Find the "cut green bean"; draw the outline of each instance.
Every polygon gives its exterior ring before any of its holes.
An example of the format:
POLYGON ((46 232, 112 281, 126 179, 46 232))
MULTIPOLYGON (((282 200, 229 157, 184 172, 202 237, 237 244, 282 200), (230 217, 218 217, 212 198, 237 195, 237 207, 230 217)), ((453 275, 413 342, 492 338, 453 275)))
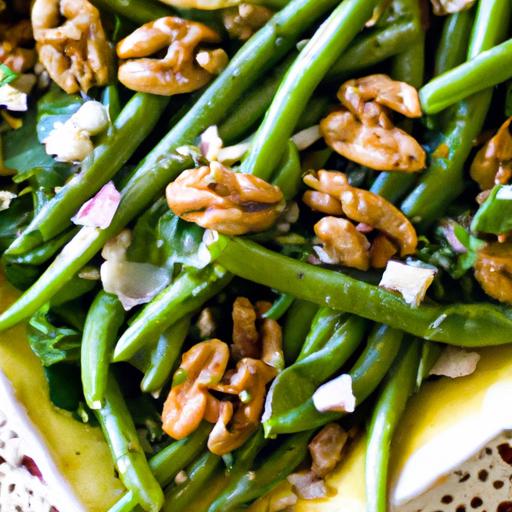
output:
POLYGON ((175 152, 177 148, 194 143, 196 138, 208 127, 216 124, 224 117, 225 113, 262 74, 285 55, 297 41, 301 34, 323 15, 337 4, 337 0, 292 0, 283 10, 278 13, 237 52, 228 66, 208 88, 194 105, 140 164, 122 190, 122 199, 111 225, 107 229, 83 228, 65 248, 34 285, 29 289, 7 310, 0 317, 0 332, 31 316, 44 304, 96 254, 108 240, 118 233, 145 208, 149 205, 168 183, 182 171, 195 165, 191 159, 175 152))
POLYGON ((230 282, 232 276, 220 266, 214 265, 199 271, 193 270, 187 270, 181 275, 167 288, 158 295, 148 304, 144 307, 120 338, 115 348, 113 360, 117 362, 131 359, 139 349, 159 337, 165 330, 185 316, 201 307, 206 301, 214 296, 230 282))
POLYGON ((285 199, 289 201, 296 197, 302 184, 302 171, 300 155, 296 146, 290 139, 285 153, 281 167, 278 171, 277 175, 272 182, 275 186, 279 187, 285 199))
POLYGON ((141 388, 143 392, 152 393, 161 390, 170 377, 173 370, 179 362, 180 354, 190 326, 190 316, 185 316, 166 330, 159 338, 155 346, 151 351, 148 367, 145 371, 144 376, 141 382, 141 388))
POLYGON ((251 150, 242 167, 242 171, 269 180, 283 155, 283 150, 305 108, 308 101, 316 88, 339 56, 354 38, 371 16, 376 0, 344 0, 321 26, 299 55, 286 74, 260 127, 252 143, 251 150))
POLYGON ((147 512, 158 512, 164 503, 164 495, 150 468, 140 444, 136 429, 118 385, 113 376, 109 376, 103 407, 95 411, 110 449, 122 482, 128 490, 132 492, 138 502, 147 512))
POLYGON ((416 390, 416 379, 421 351, 421 343, 412 340, 408 345, 403 348, 385 381, 373 413, 368 431, 368 437, 366 455, 365 473, 367 508, 367 512, 386 512, 388 508, 388 471, 391 443, 395 431, 410 396, 416 390))
POLYGON ((286 294, 281 294, 277 300, 275 301, 270 309, 262 315, 262 317, 268 319, 278 320, 286 313, 293 303, 294 299, 293 296, 286 294))
POLYGON ((219 263, 234 274, 249 280, 314 303, 361 316, 405 331, 425 339, 463 346, 480 346, 499 345, 511 342, 512 334, 512 309, 489 303, 439 305, 435 304, 424 304, 417 307, 411 307, 399 296, 383 288, 360 281, 343 274, 304 263, 268 250, 253 242, 246 240, 222 237, 220 243, 223 247, 218 258, 219 263))

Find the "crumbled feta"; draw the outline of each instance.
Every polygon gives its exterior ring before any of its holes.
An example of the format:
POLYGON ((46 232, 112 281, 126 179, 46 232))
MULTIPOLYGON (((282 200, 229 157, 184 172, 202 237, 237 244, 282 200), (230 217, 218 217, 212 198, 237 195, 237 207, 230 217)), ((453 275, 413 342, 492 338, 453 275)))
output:
POLYGON ((27 103, 27 94, 22 92, 11 85, 7 84, 0 87, 0 106, 6 108, 11 111, 19 111, 17 112, 27 111, 28 108, 27 103))
POLYGON ((476 352, 470 352, 458 347, 447 346, 441 354, 437 361, 430 371, 430 375, 445 376, 453 379, 470 375, 475 371, 481 355, 476 352))
POLYGON ((436 270, 432 268, 427 268, 390 260, 388 263, 379 285, 381 287, 399 292, 407 303, 414 306, 418 306, 423 300, 429 287, 432 283, 436 274, 436 270))
POLYGON ((106 108, 100 103, 96 101, 87 101, 64 123, 55 123, 54 128, 43 142, 46 147, 46 152, 51 155, 55 155, 56 161, 71 162, 81 162, 95 149, 90 138, 90 137, 98 134, 105 130, 109 123, 108 114, 106 108))
POLYGON ((327 496, 327 489, 324 480, 319 478, 310 470, 305 470, 290 474, 287 478, 288 482, 292 485, 293 489, 298 496, 303 499, 308 500, 323 498, 327 496))
POLYGON ((9 191, 0 190, 0 211, 7 210, 10 206, 12 200, 17 197, 17 195, 9 191))
POLYGON ((317 389, 312 397, 315 408, 321 412, 326 412, 330 411, 351 413, 355 411, 356 399, 353 393, 352 386, 352 379, 350 375, 346 374, 342 375, 324 384, 317 389))
POLYGON ((128 229, 124 229, 116 236, 108 241, 104 246, 102 250, 101 255, 105 260, 116 261, 126 261, 126 253, 132 242, 132 232, 128 229))

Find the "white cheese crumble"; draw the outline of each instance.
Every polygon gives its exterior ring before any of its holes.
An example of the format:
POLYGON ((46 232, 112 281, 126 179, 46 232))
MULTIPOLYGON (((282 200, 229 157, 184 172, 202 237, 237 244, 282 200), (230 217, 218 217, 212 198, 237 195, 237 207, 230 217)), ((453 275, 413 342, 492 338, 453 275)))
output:
POLYGON ((353 413, 356 405, 356 398, 353 393, 352 386, 352 377, 347 374, 343 374, 338 377, 324 384, 317 389, 312 397, 315 408, 320 412, 330 412, 328 411, 353 413))
POLYGON ((418 306, 424 300, 427 290, 432 283, 436 273, 436 269, 416 266, 392 260, 391 259, 388 263, 379 285, 380 287, 399 292, 407 303, 413 306, 418 306))
POLYGON ((453 379, 471 375, 476 369, 481 356, 476 352, 470 352, 458 347, 447 346, 441 354, 437 361, 430 371, 430 375, 445 376, 453 379))
POLYGON ((10 206, 11 203, 13 199, 17 197, 17 195, 9 191, 0 190, 0 211, 7 210, 10 206))
POLYGON ((11 111, 16 111, 20 112, 28 110, 27 101, 27 94, 22 92, 9 84, 7 84, 0 87, 0 105, 6 108, 11 111))

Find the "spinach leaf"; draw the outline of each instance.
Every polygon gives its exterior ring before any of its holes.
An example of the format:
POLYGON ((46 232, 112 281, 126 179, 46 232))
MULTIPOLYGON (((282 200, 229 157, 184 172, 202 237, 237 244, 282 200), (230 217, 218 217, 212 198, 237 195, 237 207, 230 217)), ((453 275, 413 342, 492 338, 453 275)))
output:
POLYGON ((79 367, 73 364, 65 363, 60 363, 44 369, 46 378, 49 386, 49 392, 52 403, 59 408, 73 412, 78 411, 81 407, 83 400, 83 394, 79 367))

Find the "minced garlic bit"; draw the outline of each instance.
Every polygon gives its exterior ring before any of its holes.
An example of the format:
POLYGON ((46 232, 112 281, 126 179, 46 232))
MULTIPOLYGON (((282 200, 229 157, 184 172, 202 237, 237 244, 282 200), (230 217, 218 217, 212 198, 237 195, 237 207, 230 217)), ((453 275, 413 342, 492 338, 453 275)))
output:
POLYGON ((100 102, 94 101, 87 101, 64 123, 55 123, 53 129, 44 141, 46 148, 46 152, 50 155, 55 155, 56 161, 69 162, 81 162, 95 149, 90 137, 102 133, 107 127, 109 123, 109 117, 106 109, 100 102))
POLYGON ((435 364, 430 371, 430 375, 445 376, 453 379, 471 375, 475 371, 481 355, 476 352, 470 352, 458 347, 446 346, 435 364))
POLYGON ((416 266, 392 260, 390 260, 387 265, 380 282, 379 286, 387 289, 399 292, 407 303, 413 306, 418 306, 424 300, 427 290, 432 283, 436 274, 436 269, 416 266))
POLYGON ((315 408, 321 412, 328 412, 330 411, 346 413, 350 413, 354 412, 356 404, 356 399, 353 393, 352 386, 352 377, 347 374, 343 374, 338 377, 324 384, 317 389, 312 397, 315 408))

